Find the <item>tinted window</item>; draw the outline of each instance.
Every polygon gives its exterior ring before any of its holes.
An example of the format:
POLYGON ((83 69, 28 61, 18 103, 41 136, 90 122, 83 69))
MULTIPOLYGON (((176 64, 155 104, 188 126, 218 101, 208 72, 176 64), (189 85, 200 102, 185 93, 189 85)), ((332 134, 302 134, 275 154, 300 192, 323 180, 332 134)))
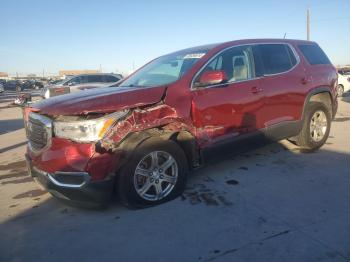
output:
POLYGON ((289 46, 284 44, 261 44, 263 45, 258 45, 256 49, 261 59, 264 74, 274 74, 281 73, 287 71, 293 67, 297 62, 295 57, 289 46))
POLYGON ((109 75, 105 75, 104 78, 104 82, 116 82, 120 80, 120 79, 114 76, 109 75))
POLYGON ((207 65, 196 78, 194 85, 199 87, 199 80, 202 74, 207 71, 220 70, 224 70, 227 77, 227 82, 232 82, 246 80, 252 78, 254 74, 252 65, 253 61, 252 50, 250 46, 242 46, 238 47, 234 47, 227 50, 218 55, 211 61, 207 65))
POLYGON ((74 77, 70 80, 68 81, 63 85, 76 85, 81 83, 81 77, 74 77))
POLYGON ((87 81, 88 83, 99 82, 103 82, 102 77, 101 75, 88 75, 87 77, 87 81))
POLYGON ((88 83, 89 81, 89 77, 87 76, 82 76, 80 77, 81 81, 81 84, 88 83))
POLYGON ((330 64, 331 62, 321 48, 317 45, 299 45, 299 48, 308 62, 312 65, 323 64, 330 64))
POLYGON ((297 60, 294 53, 293 53, 292 49, 288 46, 286 46, 288 51, 289 56, 292 66, 295 66, 297 64, 297 60))

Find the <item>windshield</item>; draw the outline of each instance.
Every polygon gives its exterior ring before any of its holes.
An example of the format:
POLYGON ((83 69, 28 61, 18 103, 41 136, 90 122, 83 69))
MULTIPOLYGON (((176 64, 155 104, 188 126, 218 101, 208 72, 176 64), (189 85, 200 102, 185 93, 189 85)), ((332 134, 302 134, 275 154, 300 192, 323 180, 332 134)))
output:
POLYGON ((208 50, 201 50, 197 52, 192 50, 187 52, 170 54, 158 58, 148 64, 133 75, 121 83, 120 86, 135 87, 142 87, 157 86, 169 84, 181 78, 184 74, 190 70, 197 61, 205 55, 208 50))

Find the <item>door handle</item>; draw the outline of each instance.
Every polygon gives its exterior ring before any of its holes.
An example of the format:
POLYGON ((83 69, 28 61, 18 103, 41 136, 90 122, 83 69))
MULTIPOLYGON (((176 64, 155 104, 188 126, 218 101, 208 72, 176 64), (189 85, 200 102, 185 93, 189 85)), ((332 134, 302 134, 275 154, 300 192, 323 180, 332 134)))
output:
POLYGON ((251 90, 252 93, 255 94, 259 93, 263 91, 263 89, 259 87, 252 87, 251 90))

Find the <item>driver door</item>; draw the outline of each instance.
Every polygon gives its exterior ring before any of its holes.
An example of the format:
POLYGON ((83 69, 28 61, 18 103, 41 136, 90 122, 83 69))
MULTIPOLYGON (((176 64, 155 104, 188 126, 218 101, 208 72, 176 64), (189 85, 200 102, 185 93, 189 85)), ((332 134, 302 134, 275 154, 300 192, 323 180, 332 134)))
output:
POLYGON ((254 61, 252 49, 250 46, 239 46, 227 49, 214 57, 210 61, 197 75, 192 86, 192 118, 196 131, 197 136, 202 146, 214 144, 218 142, 233 140, 239 136, 254 132, 263 127, 262 118, 260 111, 263 105, 263 97, 260 80, 259 78, 255 78, 254 61), (220 72, 224 71, 226 78, 222 83, 201 85, 201 77, 207 71, 220 72))

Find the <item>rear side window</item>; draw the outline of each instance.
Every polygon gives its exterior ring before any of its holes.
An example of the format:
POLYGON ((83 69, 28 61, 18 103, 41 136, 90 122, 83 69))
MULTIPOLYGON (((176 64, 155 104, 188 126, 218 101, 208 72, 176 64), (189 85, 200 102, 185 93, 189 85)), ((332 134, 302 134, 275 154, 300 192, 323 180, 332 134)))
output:
POLYGON ((87 78, 88 78, 87 82, 89 83, 98 82, 103 82, 102 80, 102 76, 100 75, 88 75, 87 78))
POLYGON ((114 76, 110 75, 105 75, 104 78, 104 82, 116 82, 120 80, 120 79, 114 76))
POLYGON ((289 46, 285 44, 260 44, 262 45, 257 45, 254 49, 255 55, 259 57, 261 61, 261 67, 263 67, 256 71, 262 71, 266 75, 272 74, 276 74, 288 71, 296 65, 297 60, 293 52, 289 46))
POLYGON ((331 64, 330 60, 328 58, 321 48, 317 45, 313 44, 314 45, 300 45, 298 46, 304 56, 309 63, 309 64, 313 65, 326 64, 331 64))

